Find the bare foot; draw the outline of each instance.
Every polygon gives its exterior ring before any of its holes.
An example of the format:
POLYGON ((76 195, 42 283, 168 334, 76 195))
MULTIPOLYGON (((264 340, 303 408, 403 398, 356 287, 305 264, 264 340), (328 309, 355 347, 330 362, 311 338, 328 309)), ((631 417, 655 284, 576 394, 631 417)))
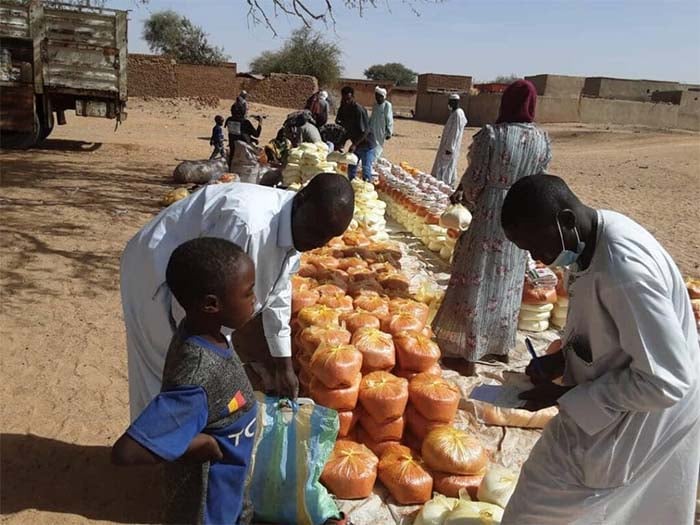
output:
POLYGON ((467 377, 475 375, 475 364, 462 358, 442 357, 441 363, 444 368, 452 370, 457 372, 461 375, 467 377))

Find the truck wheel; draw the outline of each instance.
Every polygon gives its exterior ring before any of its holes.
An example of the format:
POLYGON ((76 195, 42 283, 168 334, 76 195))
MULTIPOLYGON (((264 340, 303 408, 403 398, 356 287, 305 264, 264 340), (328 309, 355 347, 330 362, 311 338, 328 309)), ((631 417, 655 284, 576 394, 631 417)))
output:
POLYGON ((49 115, 49 120, 48 124, 40 123, 40 129, 39 138, 38 142, 45 140, 51 133, 54 127, 55 122, 53 112, 49 115))
POLYGON ((3 148, 14 149, 28 149, 37 144, 41 139, 41 127, 38 116, 35 112, 34 115, 33 132, 8 132, 2 133, 0 143, 3 148))

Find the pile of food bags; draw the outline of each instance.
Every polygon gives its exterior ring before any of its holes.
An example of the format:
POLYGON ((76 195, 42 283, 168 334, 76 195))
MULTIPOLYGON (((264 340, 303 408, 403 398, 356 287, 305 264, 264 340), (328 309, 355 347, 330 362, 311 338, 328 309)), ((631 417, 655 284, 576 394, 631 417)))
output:
POLYGON ((355 195, 355 199, 354 220, 369 233, 370 237, 375 241, 384 241, 390 239, 386 231, 386 221, 385 217, 386 203, 379 199, 377 191, 372 183, 363 181, 359 178, 355 178, 352 182, 355 195))
POLYGON ((471 219, 468 211, 462 207, 457 208, 450 204, 449 197, 452 191, 450 186, 404 163, 397 166, 384 161, 377 164, 376 168, 379 178, 377 185, 379 196, 387 205, 387 214, 419 239, 430 250, 440 254, 443 259, 450 260, 460 233, 468 227, 471 219))
POLYGON ((319 173, 325 172, 338 173, 338 165, 334 162, 327 161, 328 151, 328 146, 324 143, 302 143, 297 147, 290 150, 287 164, 283 171, 282 179, 285 186, 303 185, 319 173))
POLYGON ((451 428, 460 398, 458 387, 442 378, 439 365, 440 351, 427 324, 431 308, 410 296, 408 279, 400 270, 401 253, 393 244, 373 242, 362 227, 329 241, 328 246, 303 254, 299 272, 292 280, 293 291, 292 302, 293 359, 299 375, 301 392, 322 405, 337 410, 340 428, 335 450, 325 468, 321 480, 340 499, 364 498, 370 494, 378 476, 398 503, 423 503, 444 486, 452 495, 464 474, 481 475, 484 466, 477 461, 465 467, 465 458, 485 458, 483 448, 476 438, 463 431, 451 428), (438 431, 433 441, 429 441, 428 425, 431 430, 446 429, 458 438, 443 439, 438 431), (430 464, 424 463, 420 453, 428 454, 430 464))

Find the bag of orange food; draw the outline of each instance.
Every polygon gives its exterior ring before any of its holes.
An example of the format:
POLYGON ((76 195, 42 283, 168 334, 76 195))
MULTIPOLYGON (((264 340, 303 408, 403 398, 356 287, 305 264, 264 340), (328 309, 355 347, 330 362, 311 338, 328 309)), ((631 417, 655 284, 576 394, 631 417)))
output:
POLYGON ((418 331, 405 330, 394 335, 394 342, 396 347, 398 364, 402 369, 407 370, 424 371, 434 366, 440 358, 441 354, 439 347, 436 343, 418 331))
POLYGON ((300 310, 297 317, 302 328, 305 328, 310 326, 331 327, 339 327, 339 312, 320 304, 306 307, 300 310))
POLYGON ((316 403, 325 407, 332 408, 338 411, 345 411, 354 409, 357 404, 359 389, 362 375, 358 373, 351 386, 345 388, 331 389, 328 388, 314 376, 310 383, 310 390, 311 396, 316 403))
POLYGON ((381 457, 378 468, 379 478, 399 504, 423 504, 431 498, 433 485, 433 479, 423 466, 423 462, 412 454, 407 447, 391 447, 381 457))
POLYGON ((457 411, 461 395, 457 386, 439 376, 425 373, 420 373, 409 382, 409 399, 417 411, 424 417, 430 420, 448 423, 453 421, 457 411))
POLYGON ((364 376, 360 385, 359 400, 363 408, 375 421, 380 422, 392 420, 402 416, 405 410, 408 399, 408 381, 383 371, 377 371, 364 376))
POLYGON ((368 373, 379 370, 389 370, 393 368, 396 361, 394 344, 391 335, 376 329, 370 328, 359 328, 353 335, 351 341, 354 346, 363 354, 363 373, 368 373))
POLYGON ((315 377, 326 387, 330 389, 344 388, 352 385, 360 371, 362 367, 362 354, 351 345, 332 345, 322 342, 313 354, 310 361, 310 369, 315 377))
POLYGON ((426 437, 421 448, 423 458, 427 466, 434 470, 453 474, 472 475, 482 472, 488 461, 488 454, 477 438, 467 432, 447 425, 433 429, 426 437))
POLYGON ((338 440, 325 466, 320 478, 321 482, 339 499, 362 499, 368 497, 372 492, 377 475, 378 457, 364 445, 347 440, 338 440))

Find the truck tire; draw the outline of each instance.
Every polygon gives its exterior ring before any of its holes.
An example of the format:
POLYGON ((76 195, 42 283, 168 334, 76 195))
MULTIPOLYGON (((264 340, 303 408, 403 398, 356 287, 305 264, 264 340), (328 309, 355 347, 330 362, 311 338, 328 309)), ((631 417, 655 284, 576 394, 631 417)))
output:
POLYGON ((40 124, 39 143, 45 140, 51 133, 54 128, 55 122, 54 117, 52 112, 48 120, 48 124, 42 123, 40 124))
POLYGON ((11 149, 28 149, 36 145, 41 139, 41 125, 38 116, 35 111, 34 115, 33 132, 2 132, 0 145, 4 148, 11 149))

